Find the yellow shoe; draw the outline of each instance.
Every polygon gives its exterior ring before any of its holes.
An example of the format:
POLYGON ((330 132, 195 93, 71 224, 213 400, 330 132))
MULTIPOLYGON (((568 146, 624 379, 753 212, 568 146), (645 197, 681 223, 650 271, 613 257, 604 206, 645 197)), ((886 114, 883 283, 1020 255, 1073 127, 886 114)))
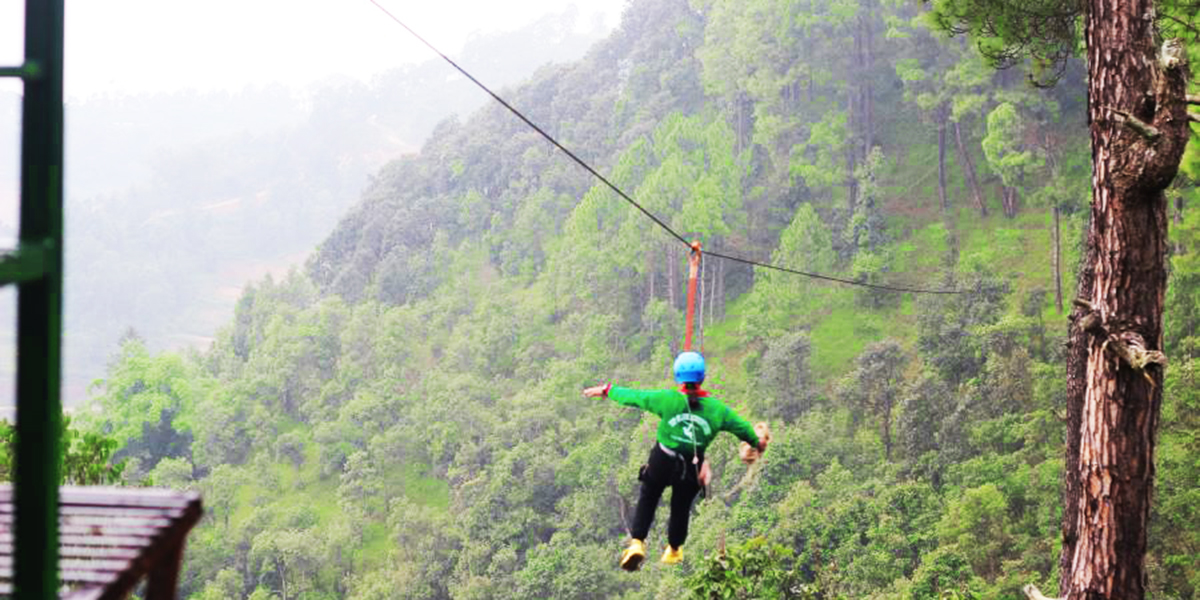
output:
POLYGON ((627 571, 635 571, 639 569, 646 556, 644 541, 637 539, 631 539, 630 543, 621 556, 620 567, 627 571))
POLYGON ((672 565, 677 564, 682 561, 682 552, 680 548, 676 548, 668 545, 665 550, 661 558, 661 562, 665 564, 672 565))

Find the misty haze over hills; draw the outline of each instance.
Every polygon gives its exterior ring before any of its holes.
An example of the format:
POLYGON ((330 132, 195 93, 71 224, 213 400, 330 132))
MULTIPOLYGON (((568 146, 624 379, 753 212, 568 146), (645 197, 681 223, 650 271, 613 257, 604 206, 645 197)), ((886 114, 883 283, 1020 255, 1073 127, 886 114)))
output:
MULTIPOLYGON (((72 406, 86 397, 88 384, 101 376, 122 335, 135 333, 156 349, 206 346, 218 326, 227 322, 242 286, 269 273, 278 276, 301 264, 309 252, 333 229, 341 214, 358 199, 370 173, 394 157, 416 151, 438 122, 452 115, 466 115, 488 98, 436 58, 388 72, 368 82, 334 77, 300 91, 278 84, 250 87, 234 92, 184 90, 170 93, 91 97, 66 106, 66 275, 64 371, 64 403, 72 406)), ((587 33, 578 32, 574 8, 542 18, 519 30, 476 37, 455 57, 493 87, 519 82, 550 61, 574 61, 605 33, 600 24, 587 33)), ((0 240, 6 248, 17 242, 20 97, 0 92, 0 240)), ((12 404, 13 324, 0 329, 0 405, 12 404)), ((0 299, 0 319, 15 324, 15 293, 6 289, 0 299)))

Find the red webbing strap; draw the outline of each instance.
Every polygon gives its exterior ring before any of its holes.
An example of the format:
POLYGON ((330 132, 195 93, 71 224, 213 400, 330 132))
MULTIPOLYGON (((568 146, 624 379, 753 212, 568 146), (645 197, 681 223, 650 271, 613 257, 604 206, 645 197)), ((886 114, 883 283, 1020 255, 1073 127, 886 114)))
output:
POLYGON ((688 285, 685 341, 683 351, 689 351, 692 349, 692 340, 694 325, 695 301, 699 268, 701 257, 701 245, 699 241, 693 241, 691 245, 692 252, 689 258, 689 278, 688 285))

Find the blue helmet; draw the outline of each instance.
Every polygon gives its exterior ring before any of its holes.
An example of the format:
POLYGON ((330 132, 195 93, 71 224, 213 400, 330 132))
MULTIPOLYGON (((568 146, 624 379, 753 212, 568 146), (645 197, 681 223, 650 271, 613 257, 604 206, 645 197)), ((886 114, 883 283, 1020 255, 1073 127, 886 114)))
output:
POLYGON ((691 351, 687 351, 679 354, 674 363, 674 375, 677 383, 700 383, 704 381, 705 377, 705 362, 703 356, 697 352, 691 351))

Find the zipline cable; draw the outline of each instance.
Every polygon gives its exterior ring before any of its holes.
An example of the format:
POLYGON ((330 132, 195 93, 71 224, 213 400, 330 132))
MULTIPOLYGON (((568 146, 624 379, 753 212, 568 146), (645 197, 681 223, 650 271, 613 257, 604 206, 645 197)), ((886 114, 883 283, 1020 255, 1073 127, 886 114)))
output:
MULTIPOLYGON (((578 156, 559 142, 535 123, 421 36, 376 0, 368 0, 386 15, 482 90, 583 168, 602 182, 620 197, 636 208, 664 230, 686 246, 692 248, 693 244, 640 204, 578 156)), ((899 292, 933 294, 964 294, 970 292, 962 290, 945 290, 875 284, 813 273, 760 262, 711 251, 705 251, 708 255, 718 258, 826 281, 893 292, 899 292)))
POLYGON ((752 260, 711 251, 706 251, 707 255, 714 257, 763 268, 771 269, 821 280, 894 292, 922 293, 927 294, 961 294, 970 293, 970 290, 945 290, 875 284, 802 271, 790 268, 760 262, 752 260))
POLYGON ((635 201, 623 191, 537 125, 493 91, 440 51, 397 17, 381 5, 375 0, 368 0, 422 43, 429 48, 494 99, 590 173, 600 180, 616 193, 635 207, 665 230, 684 244, 690 246, 689 242, 666 224, 635 201))

